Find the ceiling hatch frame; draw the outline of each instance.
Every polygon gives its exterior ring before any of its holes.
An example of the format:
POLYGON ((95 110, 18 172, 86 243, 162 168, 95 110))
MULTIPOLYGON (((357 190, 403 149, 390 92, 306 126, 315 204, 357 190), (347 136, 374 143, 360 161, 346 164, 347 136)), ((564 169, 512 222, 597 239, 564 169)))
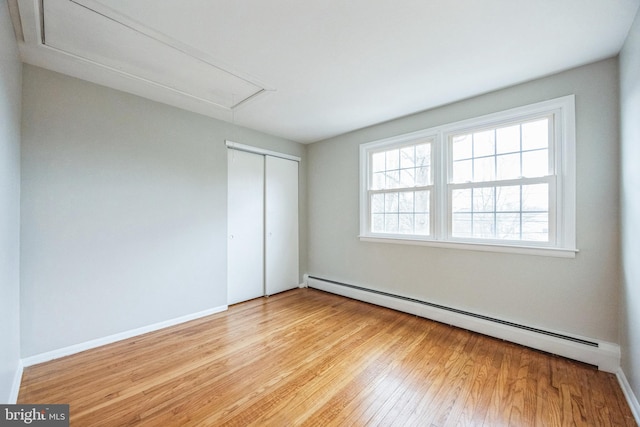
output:
MULTIPOLYGON (((22 36, 26 44, 32 43, 44 48, 137 81, 196 100, 225 111, 233 111, 258 97, 275 89, 255 78, 237 70, 230 65, 212 56, 122 14, 96 0, 18 0, 20 12, 24 12, 32 7, 34 14, 20 13, 22 36), (47 7, 74 7, 73 12, 101 19, 95 23, 109 27, 113 30, 121 30, 138 36, 138 43, 147 46, 155 46, 167 56, 175 60, 181 58, 186 61, 191 61, 191 66, 198 69, 200 79, 206 81, 206 85, 192 85, 191 90, 184 88, 197 79, 186 78, 169 81, 156 78, 163 71, 157 72, 155 77, 142 75, 145 70, 143 60, 137 71, 126 60, 117 65, 117 59, 92 57, 92 51, 84 52, 79 49, 74 49, 64 37, 54 40, 59 36, 61 22, 57 22, 58 35, 54 33, 56 25, 51 25, 54 31, 48 30, 48 23, 55 22, 58 17, 46 14, 47 7), (212 87, 218 96, 204 96, 201 94, 212 87), (25 22, 29 15, 35 16, 36 22, 25 22), (227 90, 233 85, 237 90, 227 90)), ((85 41, 76 36, 74 40, 81 44, 85 41)), ((108 43, 108 37, 100 39, 100 43, 108 43)), ((99 33, 92 36, 100 38, 99 33)), ((157 61, 152 65, 161 65, 157 61)))

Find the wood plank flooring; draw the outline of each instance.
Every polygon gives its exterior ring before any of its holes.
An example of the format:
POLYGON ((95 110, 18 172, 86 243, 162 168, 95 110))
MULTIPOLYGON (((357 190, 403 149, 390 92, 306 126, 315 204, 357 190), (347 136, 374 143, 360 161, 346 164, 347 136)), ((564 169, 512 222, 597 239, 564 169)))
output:
POLYGON ((415 426, 473 425, 478 426, 636 426, 615 377, 593 367, 417 317, 311 289, 295 290, 238 304, 218 314, 25 369, 18 403, 70 403, 71 426, 357 426, 362 425, 415 426))

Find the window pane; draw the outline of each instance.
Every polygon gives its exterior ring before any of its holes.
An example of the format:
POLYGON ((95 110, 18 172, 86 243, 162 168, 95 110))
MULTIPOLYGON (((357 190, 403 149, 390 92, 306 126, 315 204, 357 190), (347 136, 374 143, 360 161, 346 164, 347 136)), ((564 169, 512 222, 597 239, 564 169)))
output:
POLYGON ((413 234, 414 226, 413 227, 414 215, 412 214, 399 214, 399 227, 398 232, 401 234, 413 234))
POLYGON ((533 241, 549 241, 548 224, 548 213, 537 213, 533 214, 529 213, 522 213, 522 240, 533 241))
POLYGON ((459 190, 452 190, 452 210, 454 213, 461 212, 471 212, 472 202, 472 189, 463 189, 459 190))
POLYGON ((399 169, 394 171, 387 171, 386 173, 385 188, 391 189, 400 187, 400 173, 399 169))
POLYGON ((469 213, 454 213, 452 223, 452 235, 455 237, 472 237, 472 215, 469 213))
POLYGON ((372 185, 372 189, 380 189, 384 188, 386 179, 386 174, 383 172, 373 173, 372 185))
POLYGON ((399 165, 400 153, 399 149, 394 149, 396 150, 392 150, 386 151, 386 160, 385 167, 387 171, 397 169, 399 169, 399 165))
POLYGON ((525 177, 537 177, 549 175, 548 150, 544 149, 545 150, 540 150, 525 152, 522 153, 523 175, 525 177))
POLYGON ((415 165, 415 149, 414 145, 409 147, 405 147, 400 150, 400 169, 413 168, 415 165))
POLYGON ((385 232, 392 233, 397 233, 398 231, 398 214, 385 214, 385 232))
POLYGON ((384 228, 385 220, 385 215, 383 214, 373 214, 372 217, 372 231, 375 233, 382 233, 386 230, 384 228))
POLYGON ((473 203, 472 207, 474 212, 493 212, 495 208, 495 200, 494 196, 495 188, 491 187, 486 187, 484 188, 475 188, 472 190, 473 198, 473 203))
POLYGON ((496 146, 496 150, 498 154, 507 153, 514 153, 520 151, 520 125, 515 125, 513 126, 505 127, 496 130, 497 136, 496 146))
POLYGON ((431 183, 431 171, 430 167, 422 167, 416 169, 416 176, 415 185, 418 186, 423 186, 430 185, 431 183))
POLYGON ((415 166, 420 167, 425 166, 429 166, 431 163, 431 144, 421 144, 416 146, 415 147, 415 156, 416 154, 415 162, 415 166))
POLYGON ((374 153, 372 156, 372 170, 373 172, 377 172, 384 171, 385 165, 385 152, 377 152, 379 153, 374 153))
POLYGON ((414 225, 415 229, 414 232, 416 235, 423 235, 425 236, 430 234, 430 230, 429 215, 427 214, 415 214, 414 218, 414 225))
POLYGON ((399 193, 399 212, 410 213, 414 213, 414 192, 405 192, 407 191, 399 193))
POLYGON ((385 212, 390 213, 398 212, 398 193, 386 193, 385 196, 385 212))
POLYGON ((412 168, 410 169, 404 169, 400 170, 400 183, 401 187, 412 187, 416 185, 415 181, 415 177, 416 169, 412 168))
POLYGON ((497 156, 497 170, 496 179, 501 180, 513 179, 517 179, 521 177, 520 164, 520 153, 501 155, 497 156))
POLYGON ((474 212, 472 221, 473 233, 473 237, 482 238, 494 238, 494 215, 491 213, 485 213, 475 214, 474 212))
POLYGON ((414 193, 415 195, 415 213, 423 213, 429 212, 429 203, 430 205, 429 196, 429 191, 418 191, 414 193))
POLYGON ((474 182, 491 181, 495 179, 495 157, 485 157, 483 158, 476 158, 473 165, 474 169, 473 174, 474 182))
POLYGON ((453 172, 452 181, 456 183, 460 183, 471 182, 473 177, 472 170, 472 160, 465 160, 463 161, 455 161, 453 164, 453 172))
POLYGON ((549 202, 548 184, 536 184, 534 185, 526 185, 522 186, 522 211, 529 211, 548 212, 549 202))
POLYGON ((496 212, 520 212, 521 208, 520 197, 520 186, 505 186, 501 187, 496 187, 496 212))
POLYGON ((371 198, 371 209, 372 213, 383 213, 385 204, 384 199, 384 194, 373 194, 371 198))
POLYGON ((460 135, 452 137, 452 148, 453 160, 468 159, 472 157, 472 137, 469 133, 468 135, 460 135))
POLYGON ((520 213, 496 213, 496 236, 498 239, 513 240, 520 240, 520 213))
POLYGON ((544 118, 544 119, 522 124, 522 151, 542 148, 548 148, 549 126, 549 118, 544 118))
POLYGON ((476 157, 486 156, 490 156, 495 154, 495 134, 494 130, 488 130, 490 131, 477 132, 473 134, 473 156, 476 157))

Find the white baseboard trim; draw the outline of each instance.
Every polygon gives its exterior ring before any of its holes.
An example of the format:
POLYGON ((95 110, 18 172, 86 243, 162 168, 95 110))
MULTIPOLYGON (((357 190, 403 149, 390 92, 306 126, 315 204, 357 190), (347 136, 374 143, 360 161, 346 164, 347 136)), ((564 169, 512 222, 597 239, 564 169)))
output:
POLYGON ((597 366, 599 370, 615 373, 620 369, 620 347, 616 344, 573 335, 555 331, 545 331, 554 334, 568 336, 578 340, 592 342, 598 345, 590 345, 516 327, 431 306, 386 294, 371 292, 364 289, 335 283, 312 277, 308 277, 308 283, 309 287, 408 313, 515 343, 597 366))
POLYGON ((8 404, 16 404, 18 398, 24 367, 23 361, 19 360, 17 368, 14 377, 11 390, 10 392, 8 404))
POLYGON ((227 310, 228 306, 224 305, 199 312, 160 322, 150 325, 119 333, 77 344, 51 351, 27 357, 22 359, 23 366, 27 367, 53 360, 112 343, 176 325, 227 310))
POLYGON ((633 415, 637 424, 640 425, 640 404, 627 379, 621 367, 616 373, 616 376, 633 415))

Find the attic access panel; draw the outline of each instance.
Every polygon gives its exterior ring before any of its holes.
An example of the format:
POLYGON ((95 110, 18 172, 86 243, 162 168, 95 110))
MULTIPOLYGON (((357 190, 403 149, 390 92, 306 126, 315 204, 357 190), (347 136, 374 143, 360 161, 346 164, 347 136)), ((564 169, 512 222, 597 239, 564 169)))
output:
POLYGON ((133 79, 194 98, 224 109, 230 110, 266 90, 262 85, 225 69, 207 55, 126 17, 94 0, 42 0, 41 18, 42 44, 48 47, 119 73, 133 79))

